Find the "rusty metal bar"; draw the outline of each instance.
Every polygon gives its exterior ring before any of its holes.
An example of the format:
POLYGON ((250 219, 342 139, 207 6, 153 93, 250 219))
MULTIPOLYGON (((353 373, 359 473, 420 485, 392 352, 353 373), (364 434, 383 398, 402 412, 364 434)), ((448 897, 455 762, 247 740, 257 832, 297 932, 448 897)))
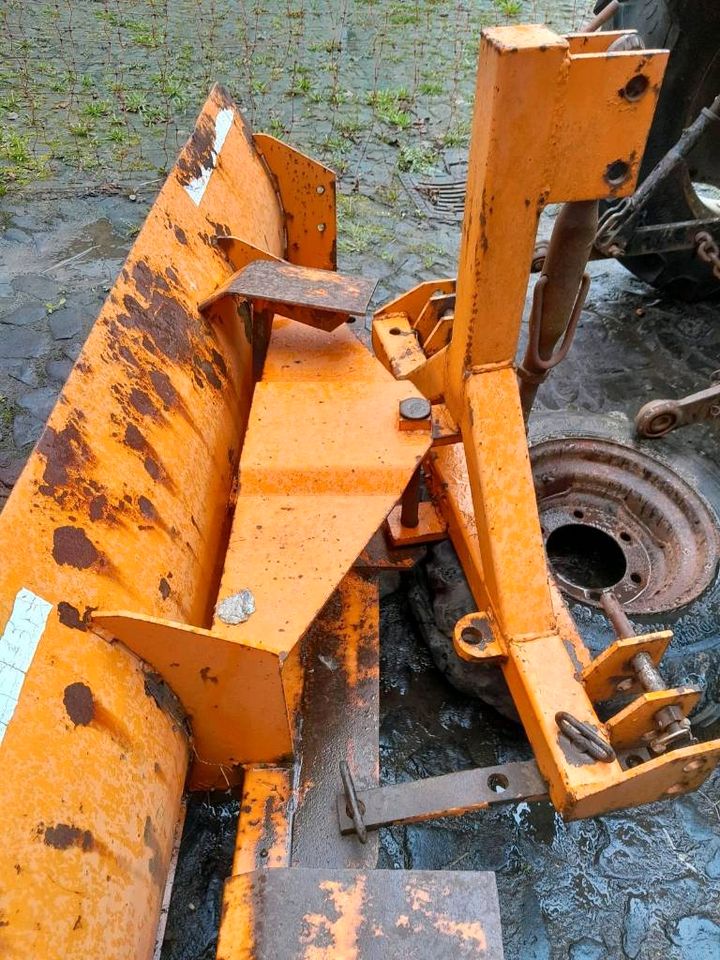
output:
POLYGON ((539 303, 534 302, 530 322, 529 339, 524 359, 518 370, 523 413, 527 421, 539 386, 547 377, 551 369, 566 357, 589 287, 589 279, 585 272, 597 230, 598 218, 598 201, 590 200, 564 204, 557 216, 535 293, 539 303), (562 346, 554 353, 561 339, 562 346))
MULTIPOLYGON (((483 809, 495 804, 522 800, 533 801, 547 798, 547 786, 534 761, 525 761, 463 771, 407 783, 394 784, 366 790, 356 788, 356 795, 366 830, 375 830, 384 826, 418 822, 448 816, 455 816, 483 809)), ((346 796, 345 792, 337 795, 337 810, 341 833, 348 834, 355 832, 353 817, 348 813, 346 796)))
POLYGON ((582 31, 589 33, 600 30, 615 14, 618 10, 620 5, 619 0, 609 0, 609 2, 593 17, 582 26, 582 31))
POLYGON ((697 423, 703 420, 717 421, 720 416, 720 383, 715 383, 705 389, 678 399, 660 399, 652 400, 642 406, 635 417, 635 427, 639 436, 651 439, 662 437, 675 429, 697 423))
POLYGON ((612 626, 618 639, 630 638, 635 635, 635 631, 623 609, 622 605, 612 591, 606 591, 601 595, 600 602, 601 606, 612 626))

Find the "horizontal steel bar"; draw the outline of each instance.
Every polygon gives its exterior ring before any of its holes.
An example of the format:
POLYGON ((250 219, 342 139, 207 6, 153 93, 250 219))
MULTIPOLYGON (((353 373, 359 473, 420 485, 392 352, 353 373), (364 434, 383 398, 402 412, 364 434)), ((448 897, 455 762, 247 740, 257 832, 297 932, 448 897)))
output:
POLYGON ((704 231, 710 233, 716 241, 720 239, 720 218, 705 219, 646 226, 636 229, 629 239, 623 255, 632 256, 658 252, 666 252, 675 250, 692 249, 697 246, 697 233, 704 231))
MULTIPOLYGON (((360 803, 366 828, 370 830, 393 824, 411 823, 448 816, 455 816, 486 808, 493 804, 522 800, 539 800, 547 797, 547 787, 534 760, 456 772, 447 775, 410 782, 388 785, 366 790, 357 789, 357 797, 360 803)), ((354 833, 353 821, 347 812, 345 794, 337 794, 337 808, 341 834, 354 833)))

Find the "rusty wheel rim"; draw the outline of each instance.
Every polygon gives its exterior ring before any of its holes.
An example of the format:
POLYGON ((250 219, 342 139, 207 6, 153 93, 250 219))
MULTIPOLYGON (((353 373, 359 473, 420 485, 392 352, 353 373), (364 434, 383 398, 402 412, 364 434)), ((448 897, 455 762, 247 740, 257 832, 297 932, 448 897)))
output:
POLYGON ((550 565, 564 594, 596 607, 603 589, 611 588, 629 613, 648 614, 670 611, 687 604, 702 594, 713 580, 718 562, 717 518, 699 494, 670 466, 631 447, 605 439, 587 438, 542 440, 531 448, 531 460, 542 529, 550 565))

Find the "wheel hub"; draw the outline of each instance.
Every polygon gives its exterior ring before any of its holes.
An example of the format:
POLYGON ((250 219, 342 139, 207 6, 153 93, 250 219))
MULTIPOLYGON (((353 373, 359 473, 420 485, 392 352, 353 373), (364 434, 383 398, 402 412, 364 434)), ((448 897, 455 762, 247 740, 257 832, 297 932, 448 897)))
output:
POLYGON ((713 580, 718 560, 717 518, 693 488, 671 468, 635 449, 609 440, 585 438, 540 441, 530 451, 542 530, 549 561, 562 590, 571 597, 597 607, 602 590, 610 588, 630 613, 647 614, 676 609, 698 597, 713 580))

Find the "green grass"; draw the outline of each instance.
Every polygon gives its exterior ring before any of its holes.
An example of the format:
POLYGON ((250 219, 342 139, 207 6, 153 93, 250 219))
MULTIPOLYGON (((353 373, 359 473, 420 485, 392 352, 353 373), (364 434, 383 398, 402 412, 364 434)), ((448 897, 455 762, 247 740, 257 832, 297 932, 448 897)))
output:
POLYGON ((526 0, 479 0, 470 4, 456 0, 344 0, 340 4, 308 0, 173 0, 100 0, 82 5, 74 0, 42 0, 32 18, 27 0, 6 0, 0 6, 0 189, 6 192, 52 175, 71 180, 79 170, 103 169, 103 177, 170 167, 215 79, 226 85, 255 130, 266 129, 304 152, 318 151, 320 158, 361 181, 366 155, 387 167, 388 183, 396 170, 421 171, 433 165, 435 151, 468 144, 479 31, 481 26, 545 11, 526 0))
POLYGON ((46 175, 49 159, 47 155, 40 155, 33 149, 28 136, 20 133, 5 130, 0 127, 0 196, 4 196, 12 185, 23 186, 46 175))
POLYGON ((398 159, 398 166, 401 171, 414 173, 430 171, 437 163, 438 157, 436 150, 431 146, 427 144, 414 144, 412 145, 404 145, 400 147, 398 159))

